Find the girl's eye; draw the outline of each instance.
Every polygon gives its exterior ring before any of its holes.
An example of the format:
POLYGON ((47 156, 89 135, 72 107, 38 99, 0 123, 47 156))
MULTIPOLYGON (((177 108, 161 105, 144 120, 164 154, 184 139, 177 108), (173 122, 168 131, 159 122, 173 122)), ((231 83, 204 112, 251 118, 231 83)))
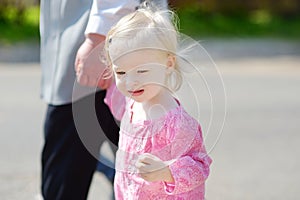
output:
POLYGON ((150 70, 138 70, 137 73, 145 73, 149 71, 150 70))
POLYGON ((115 73, 118 75, 124 75, 126 73, 123 71, 119 71, 115 73))

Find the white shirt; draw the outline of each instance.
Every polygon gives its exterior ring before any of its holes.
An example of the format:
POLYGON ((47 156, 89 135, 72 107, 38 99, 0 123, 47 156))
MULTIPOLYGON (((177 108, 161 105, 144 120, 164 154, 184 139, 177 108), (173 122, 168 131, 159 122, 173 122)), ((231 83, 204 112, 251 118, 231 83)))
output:
POLYGON ((76 80, 76 76, 74 68, 75 57, 78 49, 85 39, 84 33, 96 33, 105 35, 113 24, 115 24, 121 17, 134 11, 139 4, 139 0, 93 0, 93 2, 90 0, 41 0, 40 13, 40 23, 41 51, 40 56, 42 72, 41 89, 41 98, 45 100, 48 104, 55 105, 62 105, 70 103, 90 94, 90 88, 79 85, 76 80), (76 86, 76 98, 73 98, 73 90, 76 86))
POLYGON ((85 33, 85 34, 92 33, 97 33, 102 35, 106 35, 107 33, 113 25, 117 23, 119 19, 123 17, 125 15, 133 11, 139 4, 139 0, 94 0, 93 3, 90 14, 89 19, 85 33))

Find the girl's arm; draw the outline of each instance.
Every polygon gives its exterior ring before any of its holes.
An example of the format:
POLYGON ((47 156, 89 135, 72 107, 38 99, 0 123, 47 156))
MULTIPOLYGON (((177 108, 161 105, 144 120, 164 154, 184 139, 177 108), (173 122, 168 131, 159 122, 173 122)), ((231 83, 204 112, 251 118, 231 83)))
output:
POLYGON ((126 97, 118 90, 114 81, 113 82, 109 88, 107 89, 106 96, 104 100, 104 101, 108 106, 109 107, 111 112, 116 119, 120 121, 122 118, 124 114, 126 107, 126 97))
POLYGON ((174 139, 171 143, 171 147, 170 151, 172 155, 172 158, 177 158, 175 162, 171 163, 169 166, 174 182, 170 183, 165 182, 165 189, 167 193, 172 194, 177 194, 187 192, 205 183, 206 180, 209 174, 209 167, 212 161, 210 157, 207 154, 203 142, 200 126, 197 127, 198 131, 193 130, 193 127, 188 127, 191 129, 181 129, 176 131, 176 135, 174 139))
POLYGON ((209 174, 209 166, 211 162, 211 159, 205 154, 201 154, 203 155, 195 156, 186 156, 182 157, 175 162, 169 166, 174 181, 173 183, 169 183, 165 182, 165 191, 169 194, 178 194, 190 191, 199 186, 205 183, 206 180, 209 174))
POLYGON ((141 177, 145 180, 150 182, 159 181, 163 181, 165 186, 165 192, 171 195, 183 193, 190 191, 204 183, 209 174, 209 167, 211 163, 211 159, 207 154, 202 141, 200 126, 198 131, 190 127, 190 129, 176 129, 176 136, 172 137, 172 141, 162 150, 158 151, 153 154, 147 153, 141 155, 138 159, 136 165, 141 177), (165 161, 161 160, 166 158, 170 160, 165 161))

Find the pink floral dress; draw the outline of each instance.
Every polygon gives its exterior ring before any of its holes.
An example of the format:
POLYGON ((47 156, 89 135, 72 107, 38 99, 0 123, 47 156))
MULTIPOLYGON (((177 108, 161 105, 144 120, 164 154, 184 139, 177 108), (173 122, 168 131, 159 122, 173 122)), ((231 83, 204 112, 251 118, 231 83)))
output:
MULTIPOLYGON (((203 142, 201 128, 198 122, 187 113, 180 104, 176 109, 168 111, 165 116, 158 119, 152 120, 141 121, 133 123, 131 120, 134 114, 132 110, 133 100, 130 100, 126 105, 121 122, 119 147, 116 158, 116 174, 114 183, 115 197, 118 200, 198 200, 203 200, 205 193, 205 181, 209 174, 209 167, 212 161, 206 152, 203 142), (150 153, 165 161, 173 160, 169 166, 174 179, 174 183, 169 183, 161 181, 153 182, 146 181, 139 176, 135 167, 138 156, 144 153, 150 153)), ((119 108, 122 105, 113 105, 119 108)), ((111 108, 113 104, 108 104, 111 108)), ((126 101, 118 101, 123 103, 126 101)))

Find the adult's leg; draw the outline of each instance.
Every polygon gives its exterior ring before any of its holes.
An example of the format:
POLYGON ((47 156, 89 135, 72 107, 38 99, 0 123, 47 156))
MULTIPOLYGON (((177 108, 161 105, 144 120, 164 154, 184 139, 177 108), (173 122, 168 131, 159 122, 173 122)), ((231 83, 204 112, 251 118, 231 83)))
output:
POLYGON ((89 188, 97 163, 99 148, 103 141, 101 138, 105 138, 99 130, 99 121, 97 124, 93 119, 96 111, 96 118, 100 120, 100 123, 104 130, 108 131, 110 138, 117 140, 116 135, 118 135, 118 127, 112 119, 107 119, 107 116, 111 116, 110 112, 106 108, 108 107, 102 102, 106 92, 97 92, 96 96, 91 95, 80 100, 75 103, 76 113, 73 113, 72 104, 60 106, 53 106, 49 105, 48 107, 44 129, 45 131, 45 142, 42 154, 42 193, 45 200, 52 199, 58 200, 67 199, 82 200, 87 198, 89 188), (76 118, 74 123, 73 115, 76 118), (109 122, 111 120, 114 122, 109 122), (110 127, 114 125, 115 127, 110 127))
MULTIPOLYGON (((116 153, 119 137, 119 122, 116 123, 107 105, 105 104, 103 100, 101 101, 102 98, 105 98, 100 95, 96 95, 96 101, 97 101, 101 102, 100 103, 96 105, 103 108, 101 109, 97 109, 96 108, 97 112, 98 119, 105 134, 108 139, 109 145, 114 155, 116 153), (103 111, 104 109, 104 112, 100 112, 101 110, 103 111)), ((97 171, 104 173, 105 175, 110 181, 113 184, 115 172, 114 165, 113 167, 109 160, 104 160, 107 158, 103 158, 103 159, 99 161, 97 167, 97 171)))
POLYGON ((113 116, 110 111, 109 107, 104 103, 104 99, 105 97, 106 91, 96 92, 95 101, 97 102, 95 105, 98 120, 102 129, 104 133, 111 145, 116 147, 118 146, 119 136, 119 124, 117 124, 113 116))

